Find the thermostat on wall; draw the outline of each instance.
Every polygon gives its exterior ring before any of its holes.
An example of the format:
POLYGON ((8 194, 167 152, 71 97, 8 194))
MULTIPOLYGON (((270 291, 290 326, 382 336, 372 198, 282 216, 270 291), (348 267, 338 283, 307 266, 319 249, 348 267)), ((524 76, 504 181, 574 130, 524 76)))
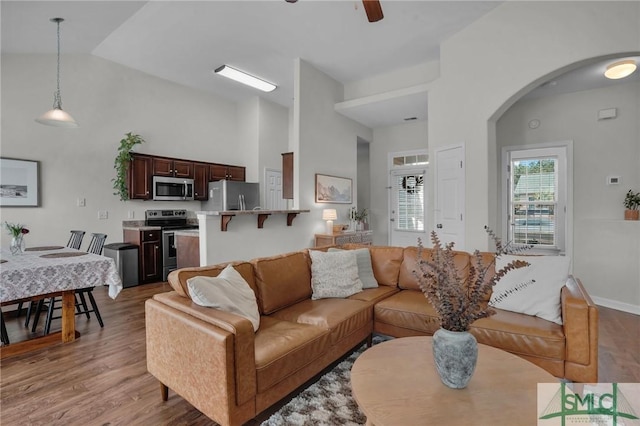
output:
POLYGON ((621 177, 619 176, 607 176, 607 184, 610 185, 617 185, 621 183, 621 177))

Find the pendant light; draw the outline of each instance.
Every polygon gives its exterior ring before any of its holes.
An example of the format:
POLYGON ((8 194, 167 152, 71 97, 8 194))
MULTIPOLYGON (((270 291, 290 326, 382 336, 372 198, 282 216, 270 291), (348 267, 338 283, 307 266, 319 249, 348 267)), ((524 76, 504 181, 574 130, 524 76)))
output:
POLYGON ((60 23, 65 20, 62 18, 51 18, 50 21, 57 24, 57 85, 56 90, 54 93, 54 98, 53 109, 45 113, 41 116, 34 120, 37 122, 43 124, 57 127, 76 128, 79 126, 78 125, 71 115, 62 110, 62 105, 60 91, 60 23))

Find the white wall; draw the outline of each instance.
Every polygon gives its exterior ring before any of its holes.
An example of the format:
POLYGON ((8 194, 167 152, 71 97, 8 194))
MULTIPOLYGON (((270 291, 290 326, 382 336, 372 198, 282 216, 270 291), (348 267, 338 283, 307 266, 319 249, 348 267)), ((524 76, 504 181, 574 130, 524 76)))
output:
MULTIPOLYGON (((292 126, 288 122, 289 113, 261 101, 260 117, 273 119, 273 123, 279 123, 278 128, 261 130, 260 135, 272 140, 265 145, 279 146, 279 140, 291 132, 289 147, 294 153, 294 203, 297 208, 311 211, 297 215, 291 227, 286 227, 286 214, 273 214, 265 221, 263 229, 258 229, 256 215, 238 215, 232 219, 226 232, 220 231, 220 217, 200 215, 201 263, 211 264, 240 259, 248 260, 255 257, 268 256, 314 246, 314 233, 324 233, 325 223, 321 220, 322 208, 334 208, 338 209, 338 221, 345 220, 348 204, 315 204, 315 174, 319 173, 345 177, 353 179, 354 201, 357 196, 357 173, 356 166, 358 137, 368 140, 372 139, 371 130, 335 112, 333 106, 342 99, 342 85, 303 60, 296 60, 295 95, 292 126)), ((265 157, 264 162, 273 161, 282 151, 278 149, 270 161, 265 157)))
POLYGON ((640 2, 505 2, 443 43, 441 47, 440 70, 441 77, 433 82, 429 94, 429 142, 431 155, 435 148, 465 142, 466 164, 466 246, 460 249, 488 249, 488 240, 483 229, 484 225, 496 226, 495 218, 498 192, 494 185, 496 164, 493 122, 523 91, 527 91, 541 78, 555 71, 586 59, 618 52, 631 52, 640 50, 640 2))
POLYGON ((389 244, 388 228, 389 224, 389 190, 388 157, 390 152, 397 152, 428 148, 428 121, 416 121, 393 126, 378 128, 374 130, 373 141, 370 145, 371 193, 370 227, 374 232, 374 244, 381 245, 389 244))
POLYGON ((300 58, 296 63, 297 82, 294 105, 294 117, 299 121, 294 126, 294 150, 297 161, 294 172, 298 179, 294 189, 295 197, 299 202, 300 208, 311 208, 310 216, 315 223, 312 233, 322 233, 325 225, 321 219, 322 208, 336 208, 338 215, 336 223, 347 222, 347 212, 350 205, 343 204, 315 203, 315 174, 319 173, 353 179, 353 201, 357 200, 357 138, 372 140, 372 130, 335 112, 334 104, 343 100, 343 89, 342 85, 300 58))
POLYGON ((264 195, 265 181, 265 169, 269 169, 282 170, 282 153, 288 152, 289 138, 289 109, 283 107, 267 100, 259 99, 259 110, 258 125, 259 129, 258 140, 259 140, 258 147, 259 156, 258 169, 260 176, 262 205, 265 205, 264 195))
POLYGON ((430 61, 410 67, 397 69, 387 73, 380 74, 367 78, 350 82, 344 85, 344 100, 350 100, 405 88, 427 83, 439 77, 440 65, 439 61, 430 61))
POLYGON ((365 208, 369 210, 371 205, 371 185, 370 178, 371 174, 370 165, 370 155, 369 142, 361 140, 357 144, 357 203, 357 208, 360 210, 365 208))
POLYGON ((259 182, 259 176, 258 168, 259 162, 259 118, 260 102, 257 96, 246 101, 237 104, 237 132, 238 136, 237 140, 228 140, 227 144, 234 147, 238 152, 242 153, 246 170, 245 180, 248 182, 259 182))
POLYGON ((588 291, 599 303, 640 314, 640 222, 623 221, 623 199, 629 189, 640 190, 640 132, 638 126, 640 122, 640 82, 629 82, 610 87, 520 102, 511 107, 497 122, 498 154, 503 146, 520 145, 573 140, 574 164, 574 217, 570 219, 574 232, 574 245, 573 268, 575 276, 581 278, 588 291), (597 111, 606 108, 617 108, 618 118, 609 120, 597 120, 597 111), (622 177, 622 184, 614 186, 606 185, 606 178, 611 175, 622 177), (528 122, 534 118, 541 121, 537 129, 528 129, 528 122))
MULTIPOLYGON (((85 55, 63 55, 61 88, 64 109, 71 113, 81 126, 77 129, 54 128, 36 123, 34 119, 51 108, 55 86, 55 55, 25 55, 3 54, 1 60, 2 107, 1 128, 1 156, 40 161, 42 203, 40 208, 0 208, 1 220, 24 223, 32 231, 26 238, 27 246, 50 244, 66 244, 70 229, 83 229, 89 232, 102 232, 108 235, 107 243, 122 241, 122 221, 127 219, 127 211, 134 211, 136 219, 144 219, 144 210, 159 208, 183 208, 193 211, 200 209, 200 202, 171 202, 120 201, 113 193, 111 178, 115 177, 113 164, 119 142, 128 131, 140 134, 147 142, 134 148, 140 152, 188 159, 245 165, 245 154, 233 143, 238 140, 235 104, 206 93, 165 81, 97 57, 85 55), (97 210, 108 210, 109 220, 97 220, 97 210), (76 207, 78 197, 86 198, 86 207, 76 207)), ((8 234, 2 229, 0 243, 6 247, 9 243, 8 234)))

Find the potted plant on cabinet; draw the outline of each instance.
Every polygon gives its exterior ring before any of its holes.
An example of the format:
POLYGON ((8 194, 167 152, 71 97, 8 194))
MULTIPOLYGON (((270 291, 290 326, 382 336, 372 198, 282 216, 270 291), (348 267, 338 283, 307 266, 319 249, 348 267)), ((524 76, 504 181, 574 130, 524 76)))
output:
POLYGON ((356 231, 360 231, 364 230, 364 224, 368 216, 368 212, 366 208, 362 208, 364 209, 357 211, 357 209, 354 213, 354 219, 356 222, 356 231))
POLYGON ((626 195, 623 203, 626 209, 624 216, 625 220, 639 220, 640 214, 640 192, 634 192, 631 190, 629 190, 626 195))
POLYGON ((115 189, 114 195, 118 195, 121 201, 125 201, 129 199, 129 196, 127 184, 127 169, 132 158, 131 153, 133 146, 145 142, 143 138, 139 135, 130 132, 125 135, 126 137, 121 140, 117 155, 114 164, 114 168, 116 171, 116 177, 112 179, 114 191, 115 189))

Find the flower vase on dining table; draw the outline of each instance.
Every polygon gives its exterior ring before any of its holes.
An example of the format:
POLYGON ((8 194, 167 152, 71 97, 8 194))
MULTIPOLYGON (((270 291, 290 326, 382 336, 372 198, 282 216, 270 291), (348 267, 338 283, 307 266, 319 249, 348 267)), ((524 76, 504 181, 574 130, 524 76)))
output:
POLYGON ((11 238, 10 251, 12 255, 17 255, 22 254, 25 250, 25 244, 24 239, 22 234, 11 238))

